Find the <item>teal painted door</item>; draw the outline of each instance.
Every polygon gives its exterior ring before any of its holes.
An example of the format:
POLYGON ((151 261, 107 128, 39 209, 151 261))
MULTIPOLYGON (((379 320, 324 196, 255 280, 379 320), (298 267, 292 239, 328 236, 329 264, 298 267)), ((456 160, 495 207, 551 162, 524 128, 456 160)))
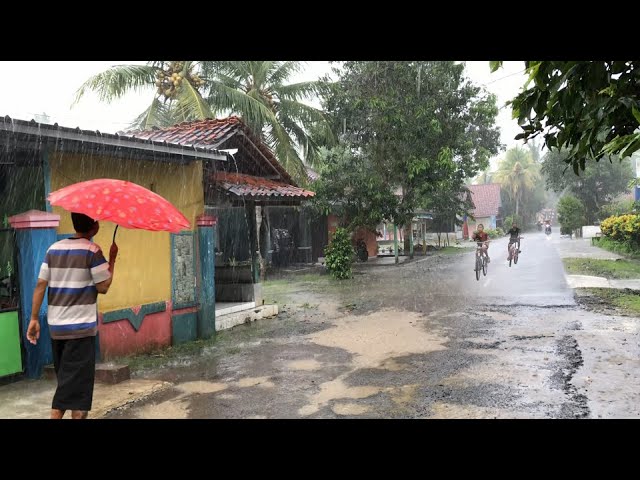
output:
POLYGON ((22 372, 22 364, 20 342, 20 336, 18 315, 18 311, 8 311, 0 313, 0 377, 17 373, 22 372))

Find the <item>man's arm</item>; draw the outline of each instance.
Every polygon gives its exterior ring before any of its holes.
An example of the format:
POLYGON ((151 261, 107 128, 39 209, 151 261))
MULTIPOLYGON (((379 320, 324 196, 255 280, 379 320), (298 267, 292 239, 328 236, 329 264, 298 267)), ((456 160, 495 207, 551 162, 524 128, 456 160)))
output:
POLYGON ((110 257, 108 263, 108 270, 110 274, 109 278, 103 281, 96 284, 96 290, 101 294, 106 294, 108 291, 112 282, 113 278, 116 256, 117 258, 118 249, 117 244, 113 243, 110 249, 110 257))
POLYGON ((40 335, 40 329, 39 314, 44 298, 45 293, 48 285, 47 281, 39 278, 33 293, 31 316, 27 331, 27 338, 32 344, 36 345, 40 335))

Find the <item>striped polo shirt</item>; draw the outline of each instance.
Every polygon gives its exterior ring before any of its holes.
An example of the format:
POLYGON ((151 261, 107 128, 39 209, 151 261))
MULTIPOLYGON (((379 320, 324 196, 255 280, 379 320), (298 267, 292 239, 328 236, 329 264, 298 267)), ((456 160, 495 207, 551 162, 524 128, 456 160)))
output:
POLYGON ((48 323, 52 339, 69 339, 95 336, 97 332, 97 290, 95 285, 112 277, 108 269, 108 264, 99 246, 83 238, 69 238, 57 242, 50 246, 40 270, 39 278, 48 282, 48 323))

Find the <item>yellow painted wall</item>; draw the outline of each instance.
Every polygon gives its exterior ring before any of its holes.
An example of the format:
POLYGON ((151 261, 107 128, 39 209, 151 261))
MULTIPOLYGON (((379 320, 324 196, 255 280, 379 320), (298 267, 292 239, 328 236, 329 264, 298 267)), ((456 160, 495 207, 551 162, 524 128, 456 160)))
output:
MULTIPOLYGON (((204 203, 202 181, 202 162, 196 161, 183 165, 137 160, 126 160, 108 157, 61 153, 50 154, 51 182, 51 192, 74 183, 99 178, 110 178, 130 181, 150 189, 153 183, 155 192, 165 198, 178 208, 190 222, 194 231, 196 217, 204 212, 204 203)), ((100 296, 98 304, 100 312, 109 311, 171 299, 171 253, 170 234, 166 232, 150 232, 119 227, 116 239, 119 249, 113 281, 108 294, 100 296)), ((111 245, 115 224, 105 221, 100 223, 100 230, 94 241, 101 246, 106 259, 111 245)), ((57 207, 52 210, 62 216, 58 233, 74 233, 70 213, 57 207)))

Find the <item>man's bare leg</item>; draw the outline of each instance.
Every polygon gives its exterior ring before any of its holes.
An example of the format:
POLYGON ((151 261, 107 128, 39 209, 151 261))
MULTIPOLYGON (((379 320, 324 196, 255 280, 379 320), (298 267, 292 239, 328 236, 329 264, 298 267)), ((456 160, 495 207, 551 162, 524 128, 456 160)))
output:
POLYGON ((86 419, 88 415, 88 411, 74 410, 72 412, 72 419, 86 419))
POLYGON ((62 419, 66 411, 67 410, 52 409, 50 419, 62 419))

